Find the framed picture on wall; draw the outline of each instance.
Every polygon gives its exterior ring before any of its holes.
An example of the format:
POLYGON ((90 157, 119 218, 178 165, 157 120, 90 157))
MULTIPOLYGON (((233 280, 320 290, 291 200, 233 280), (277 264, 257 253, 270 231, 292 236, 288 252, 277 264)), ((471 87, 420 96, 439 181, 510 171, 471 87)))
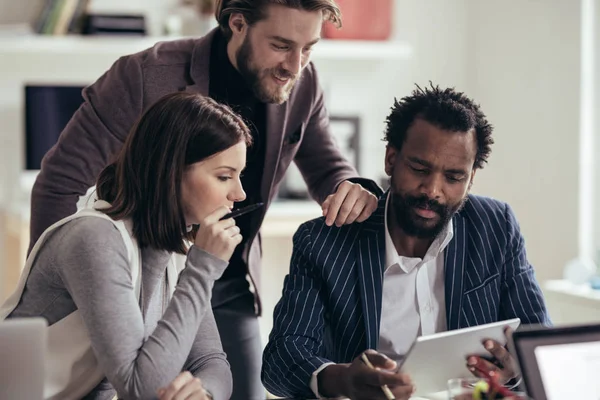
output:
MULTIPOLYGON (((359 115, 340 115, 332 114, 330 117, 330 125, 332 134, 338 146, 343 154, 357 170, 360 175, 361 169, 360 141, 361 121, 359 115)), ((309 199, 308 189, 300 172, 295 163, 291 163, 288 169, 279 190, 278 197, 283 200, 300 200, 309 199)))
POLYGON ((355 115, 344 116, 338 115, 330 115, 330 124, 333 135, 342 152, 354 166, 360 174, 361 172, 360 141, 361 121, 359 116, 355 115))

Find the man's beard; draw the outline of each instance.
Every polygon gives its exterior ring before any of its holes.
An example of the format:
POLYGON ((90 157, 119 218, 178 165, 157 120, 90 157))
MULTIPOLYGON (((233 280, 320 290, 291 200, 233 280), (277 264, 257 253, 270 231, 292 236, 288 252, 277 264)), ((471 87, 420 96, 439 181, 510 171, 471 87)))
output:
POLYGON ((415 196, 405 195, 392 191, 391 196, 392 204, 397 224, 407 235, 423 239, 434 239, 445 227, 456 213, 461 210, 468 198, 467 196, 463 197, 459 203, 453 206, 443 205, 433 199, 430 199, 425 195, 417 197, 415 196), (422 207, 435 212, 438 216, 438 220, 433 226, 426 223, 427 219, 420 216, 414 210, 415 207, 422 207))
POLYGON ((258 100, 265 103, 283 104, 287 100, 297 78, 288 71, 280 68, 273 68, 261 70, 253 67, 251 64, 253 57, 253 50, 247 35, 236 54, 236 61, 239 71, 258 100), (273 74, 280 78, 289 79, 289 82, 279 90, 269 91, 263 82, 270 78, 273 74))

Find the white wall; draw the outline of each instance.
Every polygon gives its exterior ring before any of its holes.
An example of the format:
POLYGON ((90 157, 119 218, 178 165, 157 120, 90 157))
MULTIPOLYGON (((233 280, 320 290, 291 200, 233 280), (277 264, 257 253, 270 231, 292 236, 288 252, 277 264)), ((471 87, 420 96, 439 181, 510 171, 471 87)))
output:
POLYGON ((401 97, 409 93, 414 87, 410 81, 424 86, 430 80, 434 83, 443 86, 465 87, 468 78, 467 69, 467 55, 470 51, 466 38, 470 21, 468 19, 469 0, 432 0, 428 1, 410 0, 396 0, 395 19, 395 38, 399 40, 405 40, 414 46, 414 59, 411 65, 410 76, 406 77, 409 82, 396 96, 401 97))
POLYGON ((495 143, 489 165, 476 176, 475 191, 508 201, 515 210, 525 237, 530 261, 535 265, 539 280, 560 277, 566 261, 577 256, 579 144, 580 14, 579 2, 559 0, 540 0, 536 1, 510 0, 499 2, 470 0, 468 10, 468 92, 477 99, 495 127, 495 143))
POLYGON ((565 263, 578 255, 578 168, 580 45, 580 10, 578 2, 558 0, 533 1, 513 0, 498 2, 471 0, 443 1, 396 0, 394 39, 406 41, 413 46, 413 59, 398 63, 349 67, 335 64, 319 65, 319 71, 326 80, 333 80, 341 75, 358 74, 364 76, 356 84, 371 94, 367 99, 351 96, 355 86, 333 87, 329 94, 331 111, 347 110, 351 111, 362 110, 368 130, 363 133, 363 152, 372 158, 362 173, 371 178, 381 177, 384 145, 381 141, 385 118, 395 97, 402 97, 410 93, 416 83, 424 86, 429 80, 442 86, 453 86, 476 99, 495 127, 495 142, 489 164, 477 176, 473 191, 507 201, 515 210, 525 237, 530 260, 536 268, 540 280, 560 277, 565 263))
POLYGON ((384 177, 383 162, 385 146, 382 141, 386 117, 395 98, 403 97, 412 91, 416 82, 423 86, 430 80, 446 85, 464 86, 466 79, 466 17, 465 0, 457 0, 450 2, 443 0, 433 0, 426 2, 415 0, 397 0, 394 5, 394 31, 390 39, 405 42, 412 47, 413 54, 409 59, 377 62, 367 61, 349 63, 344 60, 338 61, 315 61, 326 93, 326 102, 331 114, 360 115, 362 128, 361 151, 363 158, 361 174, 367 177, 378 180, 384 177))
POLYGON ((600 1, 594 0, 590 0, 594 7, 594 12, 593 41, 592 46, 594 50, 592 70, 593 76, 594 94, 592 106, 594 142, 594 153, 595 157, 593 169, 593 179, 595 183, 593 195, 593 201, 592 206, 595 213, 594 227, 595 225, 594 239, 596 263, 600 268, 600 116, 596 110, 600 110, 600 1))

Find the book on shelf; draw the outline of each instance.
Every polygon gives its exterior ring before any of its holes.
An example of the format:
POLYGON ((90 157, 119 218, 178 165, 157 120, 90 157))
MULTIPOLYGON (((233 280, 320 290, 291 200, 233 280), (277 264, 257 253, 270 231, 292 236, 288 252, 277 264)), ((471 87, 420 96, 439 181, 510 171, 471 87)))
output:
POLYGON ((85 19, 88 13, 88 5, 91 0, 78 0, 77 5, 73 18, 71 18, 68 30, 69 33, 79 33, 83 32, 85 19))
POLYGON ((78 0, 63 0, 63 5, 57 18, 53 33, 56 35, 64 35, 68 33, 68 29, 72 18, 73 18, 75 11, 77 7, 78 0))
POLYGON ((127 35, 142 36, 146 35, 146 27, 144 15, 124 15, 92 14, 88 16, 86 25, 83 33, 87 35, 127 35))
POLYGON ((54 35, 64 35, 68 33, 81 33, 83 29, 83 21, 87 13, 87 8, 90 0, 47 0, 42 10, 34 25, 35 32, 39 34, 54 35))

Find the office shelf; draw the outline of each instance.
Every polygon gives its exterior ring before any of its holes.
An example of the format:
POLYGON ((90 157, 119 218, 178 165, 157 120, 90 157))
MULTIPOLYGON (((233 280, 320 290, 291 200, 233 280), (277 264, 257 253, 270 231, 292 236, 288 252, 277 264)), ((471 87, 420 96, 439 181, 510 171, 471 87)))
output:
MULTIPOLYGON (((147 37, 85 36, 77 35, 59 36, 27 35, 24 36, 0 37, 0 53, 29 53, 42 54, 46 53, 63 54, 99 55, 99 53, 118 56, 134 53, 150 47, 158 42, 178 39, 171 37, 147 37)), ((332 40, 324 39, 315 46, 312 57, 316 60, 397 60, 409 58, 413 52, 411 46, 401 41, 366 41, 332 40)))

